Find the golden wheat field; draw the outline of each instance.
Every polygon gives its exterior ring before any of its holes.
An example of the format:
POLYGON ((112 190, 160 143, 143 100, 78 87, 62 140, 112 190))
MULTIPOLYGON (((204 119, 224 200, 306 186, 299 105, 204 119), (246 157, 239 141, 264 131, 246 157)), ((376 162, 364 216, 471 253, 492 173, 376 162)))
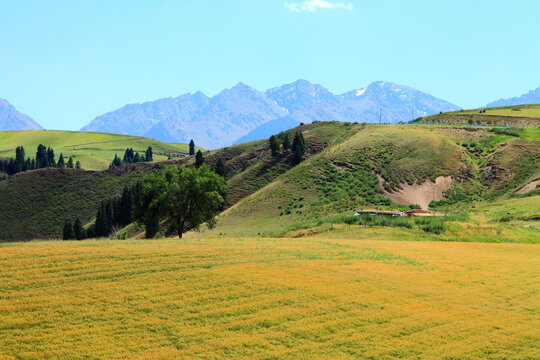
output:
POLYGON ((537 245, 505 244, 337 240, 318 238, 289 239, 233 238, 193 238, 181 240, 52 242, 6 244, 0 247, 0 359, 206 359, 221 358, 242 359, 394 359, 540 359, 540 251, 537 245))

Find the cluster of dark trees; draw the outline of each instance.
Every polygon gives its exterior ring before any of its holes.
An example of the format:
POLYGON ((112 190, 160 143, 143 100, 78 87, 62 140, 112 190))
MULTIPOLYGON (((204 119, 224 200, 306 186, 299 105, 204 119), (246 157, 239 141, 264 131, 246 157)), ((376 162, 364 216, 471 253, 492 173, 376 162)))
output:
POLYGON ((208 165, 204 164, 197 168, 186 168, 180 169, 172 164, 146 175, 143 183, 138 183, 130 188, 125 187, 121 196, 102 202, 97 212, 95 223, 85 231, 78 217, 73 224, 69 220, 64 223, 63 236, 65 240, 99 237, 107 237, 118 229, 135 221, 145 225, 146 233, 146 238, 154 238, 160 229, 160 221, 164 221, 168 233, 176 233, 180 237, 187 231, 199 228, 201 224, 206 223, 210 227, 215 226, 216 222, 215 217, 223 208, 226 196, 225 179, 211 170, 208 165))
POLYGON ((130 164, 142 162, 149 162, 153 161, 153 153, 152 148, 150 145, 147 150, 143 154, 139 154, 139 152, 134 152, 133 148, 127 148, 124 154, 123 159, 120 159, 116 153, 113 161, 110 165, 110 168, 117 166, 120 166, 126 164, 130 164))
POLYGON ((57 162, 55 158, 54 150, 50 147, 45 147, 44 145, 40 144, 37 149, 36 156, 33 160, 29 157, 25 158, 25 151, 22 145, 16 148, 16 156, 14 160, 13 158, 6 160, 0 160, 0 172, 4 172, 9 175, 12 175, 24 171, 50 167, 65 168, 72 168, 81 169, 81 165, 79 161, 74 164, 72 156, 70 156, 68 161, 66 162, 62 152, 57 162))
POLYGON ((73 225, 70 221, 66 221, 64 225, 63 232, 63 239, 66 240, 82 240, 87 238, 87 233, 82 224, 79 218, 77 217, 73 225))
MULTIPOLYGON (((225 161, 224 159, 220 158, 216 161, 216 163, 212 169, 215 173, 222 177, 225 177, 227 172, 225 161)), ((198 168, 204 164, 205 162, 204 155, 201 150, 198 150, 195 156, 195 167, 198 168)))
POLYGON ((269 144, 271 152, 272 157, 276 157, 280 155, 281 148, 284 154, 290 150, 294 153, 294 161, 297 163, 301 162, 306 150, 306 144, 303 135, 300 131, 297 130, 291 144, 290 133, 286 131, 276 135, 278 136, 272 135, 269 139, 269 144))
POLYGON ((123 191, 121 196, 102 201, 96 215, 95 223, 91 225, 87 231, 83 228, 78 217, 73 224, 69 220, 64 223, 63 239, 68 240, 75 239, 79 240, 88 238, 107 237, 118 229, 127 225, 133 222, 133 217, 134 209, 139 205, 142 191, 142 183, 139 182, 131 187, 124 187, 123 191))

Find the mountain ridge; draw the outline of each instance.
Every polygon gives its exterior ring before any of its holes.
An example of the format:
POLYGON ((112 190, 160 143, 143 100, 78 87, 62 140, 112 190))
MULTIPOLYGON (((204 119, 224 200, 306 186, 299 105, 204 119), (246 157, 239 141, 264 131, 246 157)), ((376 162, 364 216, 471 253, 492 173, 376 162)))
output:
POLYGON ((334 121, 374 123, 379 121, 381 108, 383 122, 394 122, 410 120, 411 116, 420 117, 443 111, 458 110, 457 106, 426 93, 409 87, 384 81, 373 82, 365 88, 352 90, 342 94, 334 94, 323 86, 301 79, 294 82, 271 88, 263 92, 257 90, 241 82, 229 89, 225 89, 213 97, 209 97, 201 92, 189 93, 173 98, 164 98, 140 104, 130 104, 97 117, 80 130, 85 131, 101 131, 150 137, 163 142, 187 142, 192 139, 200 146, 210 149, 218 148, 249 139, 255 140, 270 136, 275 129, 290 128, 290 124, 309 123, 316 121, 334 121), (271 121, 272 126, 262 126, 271 121))
POLYGON ((485 107, 492 107, 507 106, 516 105, 535 104, 540 103, 540 87, 529 91, 519 96, 514 97, 505 99, 502 98, 487 104, 485 107))
POLYGON ((0 131, 5 130, 43 130, 44 128, 27 115, 20 112, 11 104, 6 100, 0 98, 0 131))

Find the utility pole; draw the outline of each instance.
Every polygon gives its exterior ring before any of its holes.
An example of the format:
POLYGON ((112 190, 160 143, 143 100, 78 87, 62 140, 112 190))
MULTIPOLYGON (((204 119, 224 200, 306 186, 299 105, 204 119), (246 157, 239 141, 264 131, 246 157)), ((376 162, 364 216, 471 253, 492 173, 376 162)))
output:
POLYGON ((380 112, 379 125, 381 124, 382 120, 382 108, 380 108, 380 112))

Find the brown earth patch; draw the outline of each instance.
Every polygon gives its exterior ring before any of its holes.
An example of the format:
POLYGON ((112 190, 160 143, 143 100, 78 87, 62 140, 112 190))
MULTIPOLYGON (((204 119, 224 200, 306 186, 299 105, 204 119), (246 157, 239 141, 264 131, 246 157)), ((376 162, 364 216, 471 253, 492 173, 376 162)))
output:
POLYGON ((401 188, 397 191, 391 192, 386 191, 383 186, 384 180, 381 176, 378 175, 379 183, 379 188, 384 191, 385 196, 397 204, 405 205, 418 204, 422 209, 427 210, 430 202, 435 198, 436 202, 444 198, 443 192, 451 188, 453 181, 450 176, 440 176, 435 179, 435 182, 428 180, 421 184, 415 183, 412 186, 406 183, 400 184, 401 188))
POLYGON ((535 190, 540 186, 540 179, 537 179, 532 181, 517 191, 515 192, 518 194, 525 194, 535 190))

